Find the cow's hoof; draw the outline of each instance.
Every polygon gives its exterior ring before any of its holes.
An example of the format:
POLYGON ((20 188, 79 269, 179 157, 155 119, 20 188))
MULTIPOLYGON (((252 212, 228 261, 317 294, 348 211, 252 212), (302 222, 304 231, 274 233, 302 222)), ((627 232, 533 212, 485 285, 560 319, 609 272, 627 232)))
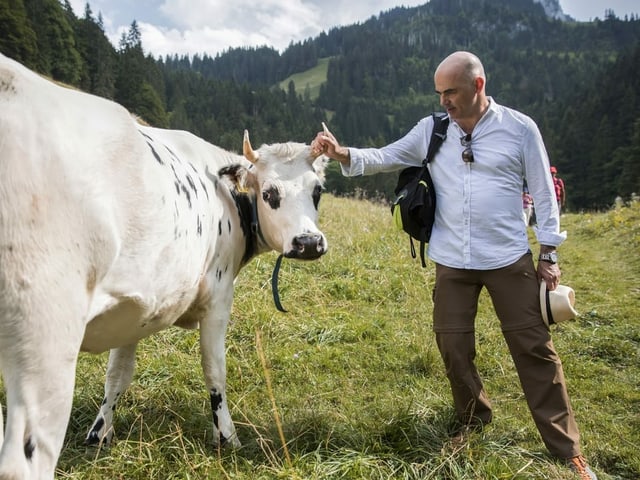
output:
POLYGON ((214 449, 227 448, 239 449, 242 445, 237 436, 238 435, 234 433, 230 438, 226 438, 224 435, 220 434, 217 442, 214 440, 214 449))
POLYGON ((107 448, 111 445, 112 435, 105 435, 104 437, 100 437, 97 432, 92 431, 87 436, 84 441, 84 445, 87 446, 103 448, 107 448))

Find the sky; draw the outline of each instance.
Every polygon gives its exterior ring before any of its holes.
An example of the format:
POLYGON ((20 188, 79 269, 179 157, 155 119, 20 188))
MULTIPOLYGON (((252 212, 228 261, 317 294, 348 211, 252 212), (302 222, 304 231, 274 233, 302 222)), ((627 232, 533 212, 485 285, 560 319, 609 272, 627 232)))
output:
MULTIPOLYGON (((122 35, 128 31, 134 19, 137 23, 140 31, 143 50, 157 58, 175 54, 182 55, 206 54, 214 56, 231 48, 269 46, 281 52, 293 43, 316 37, 323 31, 327 32, 333 27, 363 22, 372 16, 399 6, 410 7, 427 3, 427 0, 153 0, 69 0, 78 17, 83 17, 87 2, 95 18, 101 13, 105 32, 113 44, 117 46, 122 35)), ((604 17, 605 9, 612 9, 617 17, 623 18, 627 14, 640 14, 640 7, 637 0, 559 0, 564 12, 579 21, 587 21, 604 17)))

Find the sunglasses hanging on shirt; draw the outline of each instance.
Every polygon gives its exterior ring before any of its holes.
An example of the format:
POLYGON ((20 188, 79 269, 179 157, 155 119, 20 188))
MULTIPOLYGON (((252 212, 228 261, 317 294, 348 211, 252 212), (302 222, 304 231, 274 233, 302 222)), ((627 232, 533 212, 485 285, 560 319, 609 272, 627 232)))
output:
POLYGON ((474 163, 474 157, 473 152, 471 148, 471 134, 467 134, 467 135, 460 137, 461 146, 465 147, 462 153, 462 160, 466 163, 474 163))

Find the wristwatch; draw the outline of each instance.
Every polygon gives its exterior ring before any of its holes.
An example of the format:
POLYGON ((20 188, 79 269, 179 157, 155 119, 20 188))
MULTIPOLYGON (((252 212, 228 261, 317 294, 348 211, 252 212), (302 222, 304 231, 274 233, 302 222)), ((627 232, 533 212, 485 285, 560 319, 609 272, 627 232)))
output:
POLYGON ((552 264, 556 264, 558 261, 558 257, 556 251, 551 251, 553 252, 545 253, 541 253, 539 256, 538 260, 541 261, 547 262, 552 264))

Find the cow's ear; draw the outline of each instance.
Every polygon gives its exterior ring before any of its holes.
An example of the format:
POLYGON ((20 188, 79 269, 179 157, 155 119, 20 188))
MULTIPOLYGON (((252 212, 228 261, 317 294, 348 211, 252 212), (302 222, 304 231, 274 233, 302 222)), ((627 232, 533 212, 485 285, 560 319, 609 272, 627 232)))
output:
POLYGON ((251 172, 246 167, 239 164, 235 164, 222 168, 218 173, 219 177, 228 184, 231 189, 241 193, 245 193, 255 187, 256 180, 255 179, 255 175, 251 172))

